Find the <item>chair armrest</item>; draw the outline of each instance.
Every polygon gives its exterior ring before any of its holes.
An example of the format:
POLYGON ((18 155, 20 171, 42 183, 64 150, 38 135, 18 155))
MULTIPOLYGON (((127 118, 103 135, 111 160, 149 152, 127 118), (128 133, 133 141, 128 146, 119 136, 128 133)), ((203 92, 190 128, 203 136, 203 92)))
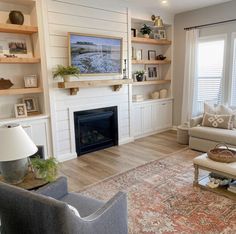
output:
POLYGON ((47 196, 49 196, 55 199, 59 199, 63 197, 68 193, 67 178, 65 177, 59 177, 57 180, 42 187, 37 190, 36 189, 36 193, 47 196))
POLYGON ((128 232, 128 226, 127 197, 126 193, 122 192, 118 192, 114 197, 109 200, 106 204, 94 213, 90 215, 81 219, 89 225, 92 225, 97 234, 107 234, 111 233, 116 234, 127 234, 128 232))
POLYGON ((203 116, 199 116, 192 118, 190 121, 190 125, 191 129, 193 127, 195 127, 201 124, 203 119, 203 116))

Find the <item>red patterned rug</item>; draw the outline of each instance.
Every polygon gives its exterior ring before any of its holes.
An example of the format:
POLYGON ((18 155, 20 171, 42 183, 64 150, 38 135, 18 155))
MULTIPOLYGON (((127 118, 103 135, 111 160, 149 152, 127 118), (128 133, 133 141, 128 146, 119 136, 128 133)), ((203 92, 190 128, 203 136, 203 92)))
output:
POLYGON ((119 189, 128 193, 129 231, 130 234, 152 234, 156 233, 167 234, 173 233, 184 234, 190 233, 195 234, 216 234, 220 233, 225 234, 236 234, 236 202, 222 196, 196 188, 192 187, 193 173, 192 159, 200 153, 190 150, 185 150, 171 155, 163 159, 151 162, 105 180, 94 185, 87 187, 82 193, 95 198, 103 200, 109 200, 119 189))

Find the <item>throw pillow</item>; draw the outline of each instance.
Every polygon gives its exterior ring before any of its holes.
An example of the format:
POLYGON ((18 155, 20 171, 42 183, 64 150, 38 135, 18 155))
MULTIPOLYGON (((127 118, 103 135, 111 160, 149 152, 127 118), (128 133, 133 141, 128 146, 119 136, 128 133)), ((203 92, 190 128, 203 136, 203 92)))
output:
POLYGON ((204 105, 204 113, 214 114, 219 115, 233 115, 233 110, 224 105, 219 105, 215 107, 205 102, 204 105))
POLYGON ((218 115, 206 113, 204 113, 203 117, 202 126, 218 128, 227 129, 231 129, 232 131, 233 125, 233 115, 218 115))
POLYGON ((81 218, 81 217, 77 209, 74 207, 68 204, 67 205, 69 208, 74 214, 76 216, 80 218, 81 218))

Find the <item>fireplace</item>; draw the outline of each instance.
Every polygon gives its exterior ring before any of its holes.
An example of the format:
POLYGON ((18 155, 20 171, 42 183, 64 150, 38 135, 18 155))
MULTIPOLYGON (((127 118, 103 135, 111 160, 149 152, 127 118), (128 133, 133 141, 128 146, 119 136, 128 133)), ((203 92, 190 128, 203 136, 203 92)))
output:
POLYGON ((78 156, 91 152, 110 147, 118 144, 118 128, 117 111, 117 107, 110 107, 106 108, 97 109, 82 111, 74 112, 75 137, 76 147, 76 151, 78 156))

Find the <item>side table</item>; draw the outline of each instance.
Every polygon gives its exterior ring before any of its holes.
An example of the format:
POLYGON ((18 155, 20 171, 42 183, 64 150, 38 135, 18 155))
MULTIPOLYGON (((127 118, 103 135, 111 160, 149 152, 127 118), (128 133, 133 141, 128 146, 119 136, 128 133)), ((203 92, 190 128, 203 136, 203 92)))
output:
MULTIPOLYGON (((41 179, 37 179, 35 178, 35 174, 33 172, 29 172, 21 183, 15 185, 15 186, 28 190, 35 190, 47 184, 48 182, 45 181, 41 179)), ((1 182, 5 182, 1 176, 0 179, 1 182)))

